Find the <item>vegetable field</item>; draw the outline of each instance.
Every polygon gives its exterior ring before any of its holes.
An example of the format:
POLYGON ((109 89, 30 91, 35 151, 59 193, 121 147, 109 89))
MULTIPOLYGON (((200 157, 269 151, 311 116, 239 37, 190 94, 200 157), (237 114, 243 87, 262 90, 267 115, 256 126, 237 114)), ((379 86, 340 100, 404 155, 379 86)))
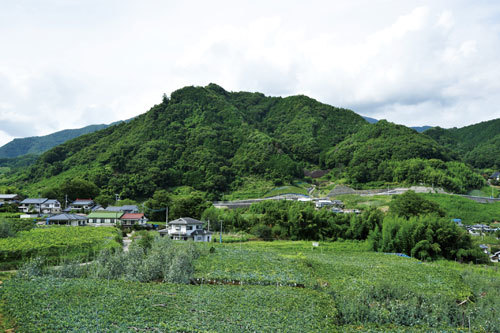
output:
POLYGON ((500 273, 497 266, 464 265, 449 261, 424 262, 392 254, 369 252, 369 243, 360 241, 320 242, 316 248, 309 242, 276 241, 272 242, 249 242, 224 244, 196 243, 202 255, 196 261, 192 284, 145 283, 102 279, 67 279, 50 277, 12 278, 0 287, 0 314, 14 322, 18 332, 59 331, 102 331, 125 332, 133 331, 174 332, 337 332, 369 331, 374 332, 437 331, 466 332, 470 330, 476 332, 500 332, 500 273))
POLYGON ((12 237, 0 239, 0 270, 14 269, 31 258, 41 256, 50 263, 56 263, 63 259, 73 259, 77 258, 86 259, 92 258, 97 253, 104 248, 117 247, 121 247, 115 240, 118 234, 115 228, 111 227, 64 227, 55 227, 37 228, 26 231, 19 232, 16 237, 12 237))

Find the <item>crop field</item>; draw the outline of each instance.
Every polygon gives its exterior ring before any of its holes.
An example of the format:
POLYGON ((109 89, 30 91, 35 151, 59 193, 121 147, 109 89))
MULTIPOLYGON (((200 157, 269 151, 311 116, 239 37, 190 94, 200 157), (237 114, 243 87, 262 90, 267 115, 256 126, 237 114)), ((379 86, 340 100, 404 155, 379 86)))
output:
POLYGON ((448 261, 424 262, 392 254, 370 252, 368 242, 348 241, 330 243, 320 242, 318 247, 313 247, 311 242, 276 241, 272 242, 250 242, 222 244, 199 243, 200 257, 196 259, 194 278, 191 285, 160 283, 143 283, 117 280, 95 279, 67 279, 47 277, 29 279, 13 278, 3 283, 0 288, 0 313, 20 332, 57 331, 82 331, 225 332, 246 331, 269 332, 304 332, 369 331, 376 332, 431 331, 466 332, 470 330, 476 332, 500 332, 500 273, 497 266, 466 265, 448 261))
POLYGON ((115 247, 122 246, 114 240, 118 233, 114 227, 68 227, 64 226, 60 227, 50 227, 37 228, 27 231, 20 231, 16 237, 4 238, 0 239, 0 269, 5 270, 18 268, 23 262, 37 256, 41 256, 49 262, 54 263, 64 259, 73 259, 77 258, 86 259, 90 258, 104 248, 115 247))

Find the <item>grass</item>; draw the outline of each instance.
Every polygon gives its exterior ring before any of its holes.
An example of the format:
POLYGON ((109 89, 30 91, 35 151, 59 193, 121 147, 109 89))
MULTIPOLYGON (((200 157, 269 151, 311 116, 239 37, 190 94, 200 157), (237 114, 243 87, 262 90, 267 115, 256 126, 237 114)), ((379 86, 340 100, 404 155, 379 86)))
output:
POLYGON ((262 196, 265 197, 271 197, 286 194, 295 194, 308 195, 308 193, 306 189, 300 187, 294 186, 282 186, 273 189, 267 192, 262 196))
POLYGON ((484 186, 484 187, 478 190, 474 190, 468 193, 468 195, 475 196, 486 197, 490 197, 493 195, 494 198, 498 198, 500 193, 500 189, 498 187, 492 186, 484 186))
POLYGON ((427 199, 437 203, 446 211, 446 216, 450 218, 460 218, 464 224, 470 225, 480 223, 488 224, 494 221, 500 221, 500 202, 490 203, 479 203, 467 198, 454 195, 438 194, 421 194, 427 199))
POLYGON ((347 208, 354 209, 365 209, 371 207, 381 208, 382 207, 387 207, 392 199, 392 196, 385 195, 363 196, 355 194, 348 194, 344 195, 340 195, 335 198, 342 201, 347 208))

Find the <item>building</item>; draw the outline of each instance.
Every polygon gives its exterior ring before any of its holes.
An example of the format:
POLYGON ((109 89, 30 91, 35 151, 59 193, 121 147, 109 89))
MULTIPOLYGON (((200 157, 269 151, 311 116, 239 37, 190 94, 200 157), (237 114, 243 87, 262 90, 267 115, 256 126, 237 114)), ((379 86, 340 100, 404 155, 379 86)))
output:
POLYGON ((120 218, 123 216, 123 212, 114 212, 100 211, 96 211, 91 213, 88 215, 88 223, 93 225, 110 224, 117 224, 121 223, 121 222, 120 218))
POLYGON ((148 220, 143 213, 126 213, 120 218, 122 226, 145 225, 146 224, 148 220))
POLYGON ((20 200, 20 197, 16 194, 0 194, 0 203, 3 203, 8 204, 16 202, 20 200))
POLYGON ((490 179, 498 181, 500 181, 500 172, 495 172, 488 178, 490 179))
POLYGON ((192 218, 187 217, 183 217, 168 223, 168 227, 159 231, 160 235, 164 236, 167 235, 172 239, 177 240, 191 240, 199 242, 210 242, 212 239, 212 233, 203 229, 203 222, 192 218))
POLYGON ((80 212, 87 212, 91 210, 95 205, 94 201, 91 199, 78 199, 78 198, 70 204, 65 210, 65 212, 75 211, 80 212))
POLYGON ((60 215, 55 215, 46 219, 46 224, 50 225, 56 224, 59 225, 83 226, 87 224, 88 218, 84 216, 72 214, 58 214, 60 215))
POLYGON ((44 214, 57 214, 61 213, 61 205, 59 201, 54 199, 49 199, 47 200, 41 204, 41 212, 44 214))
POLYGON ((18 208, 21 212, 26 213, 36 213, 41 214, 42 212, 42 204, 48 200, 50 200, 47 198, 28 198, 22 201, 21 201, 18 208))
POLYGON ((103 209, 104 211, 117 212, 122 212, 126 214, 129 213, 139 213, 139 211, 138 206, 134 205, 125 205, 123 206, 108 206, 107 208, 103 209))

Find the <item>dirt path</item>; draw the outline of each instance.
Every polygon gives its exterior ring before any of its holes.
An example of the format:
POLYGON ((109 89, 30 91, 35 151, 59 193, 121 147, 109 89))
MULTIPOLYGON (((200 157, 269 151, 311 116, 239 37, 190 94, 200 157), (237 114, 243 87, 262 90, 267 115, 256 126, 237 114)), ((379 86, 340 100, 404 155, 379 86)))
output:
POLYGON ((124 252, 128 252, 130 244, 131 244, 132 240, 129 238, 133 235, 131 234, 127 234, 127 237, 124 237, 123 240, 123 250, 124 252))

